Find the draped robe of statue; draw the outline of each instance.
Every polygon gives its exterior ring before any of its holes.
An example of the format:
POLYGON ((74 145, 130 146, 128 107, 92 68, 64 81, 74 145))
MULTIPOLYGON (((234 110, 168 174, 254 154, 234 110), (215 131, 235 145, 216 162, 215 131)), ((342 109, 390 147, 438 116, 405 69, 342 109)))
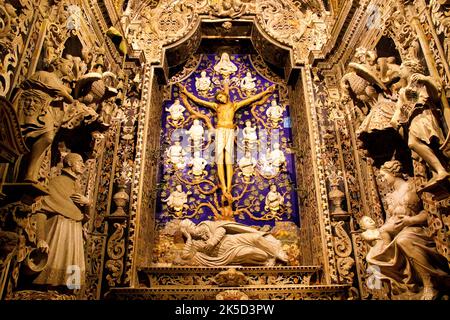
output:
MULTIPOLYGON (((420 263, 414 258, 420 255, 427 264, 421 264, 422 268, 426 269, 429 274, 434 277, 447 277, 449 270, 445 258, 438 253, 434 242, 432 238, 428 236, 424 225, 413 225, 404 227, 388 244, 381 241, 377 242, 369 251, 366 258, 369 263, 376 266, 380 269, 379 277, 391 283, 394 294, 417 291, 417 282, 415 272, 412 263, 420 263)), ((410 216, 414 216, 420 212, 420 200, 416 194, 413 182, 410 180, 403 183, 401 187, 387 195, 388 211, 390 218, 403 215, 410 216)))
POLYGON ((50 180, 48 185, 49 195, 44 197, 42 201, 42 211, 47 215, 47 219, 45 227, 46 240, 49 247, 49 253, 47 266, 38 276, 34 281, 35 284, 43 284, 55 286, 66 285, 67 277, 71 274, 67 268, 74 265, 80 272, 80 284, 84 283, 85 267, 82 222, 84 216, 78 206, 71 200, 70 196, 77 193, 76 181, 77 177, 71 172, 62 168, 62 174, 50 180))
POLYGON ((210 240, 213 244, 212 248, 206 250, 202 248, 202 241, 196 240, 187 243, 184 250, 184 254, 191 257, 191 261, 196 265, 207 266, 211 267, 229 265, 266 265, 269 260, 277 258, 283 261, 287 260, 280 241, 274 238, 272 235, 238 223, 229 221, 205 221, 198 224, 197 228, 206 227, 210 236, 210 240))

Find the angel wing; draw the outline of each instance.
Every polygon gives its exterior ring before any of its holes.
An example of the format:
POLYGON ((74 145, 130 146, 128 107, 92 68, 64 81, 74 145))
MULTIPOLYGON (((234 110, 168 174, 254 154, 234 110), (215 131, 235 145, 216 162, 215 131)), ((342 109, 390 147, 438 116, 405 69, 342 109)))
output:
POLYGON ((357 63, 351 62, 349 65, 350 68, 354 70, 356 74, 369 82, 370 84, 378 86, 381 90, 388 91, 388 89, 377 74, 370 68, 365 65, 357 63))

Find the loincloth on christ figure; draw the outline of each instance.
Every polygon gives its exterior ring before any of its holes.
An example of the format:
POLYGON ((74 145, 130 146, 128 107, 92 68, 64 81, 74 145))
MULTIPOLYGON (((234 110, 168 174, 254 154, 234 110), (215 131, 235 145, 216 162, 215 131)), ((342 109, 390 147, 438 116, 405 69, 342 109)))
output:
POLYGON ((234 154, 234 144, 235 130, 230 128, 224 128, 218 127, 220 128, 216 128, 215 145, 215 159, 217 164, 220 159, 225 159, 224 154, 223 156, 224 151, 228 152, 232 158, 234 154))

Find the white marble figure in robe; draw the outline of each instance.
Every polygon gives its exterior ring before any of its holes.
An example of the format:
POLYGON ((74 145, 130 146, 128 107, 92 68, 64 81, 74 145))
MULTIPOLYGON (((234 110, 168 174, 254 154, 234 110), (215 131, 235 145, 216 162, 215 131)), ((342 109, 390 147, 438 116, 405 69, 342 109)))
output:
POLYGON ((252 156, 251 152, 247 151, 246 151, 243 157, 239 160, 238 165, 241 170, 243 175, 245 179, 248 179, 254 175, 255 169, 257 162, 257 160, 252 156))
POLYGON ((175 99, 174 103, 168 108, 166 108, 166 111, 170 113, 171 117, 174 122, 180 122, 184 120, 184 117, 183 112, 186 110, 184 106, 182 105, 181 104, 179 99, 175 99))
POLYGON ((252 127, 252 124, 250 120, 246 120, 248 121, 245 121, 245 126, 243 130, 243 137, 244 143, 248 143, 249 147, 250 147, 254 146, 257 142, 258 139, 256 131, 256 127, 252 127))
POLYGON ((277 143, 276 142, 273 146, 274 149, 270 152, 269 157, 269 162, 273 168, 277 170, 285 164, 286 160, 285 156, 282 150, 280 150, 280 145, 277 143))
POLYGON ((205 168, 208 162, 203 158, 201 156, 200 152, 195 152, 194 155, 194 157, 192 161, 192 172, 194 176, 198 177, 203 175, 205 170, 205 168))
POLYGON ((278 122, 282 120, 283 114, 283 108, 277 104, 275 100, 272 100, 271 103, 270 107, 266 110, 266 114, 270 121, 275 125, 277 125, 278 122))
POLYGON ((196 225, 191 221, 186 219, 181 221, 180 226, 180 230, 186 239, 186 243, 180 260, 175 262, 180 264, 213 267, 232 265, 275 265, 276 260, 287 263, 287 254, 283 251, 281 242, 268 233, 253 228, 233 221, 204 221, 196 225))
POLYGON ((189 133, 189 140, 193 141, 194 145, 194 147, 198 147, 202 145, 204 133, 204 129, 200 121, 201 120, 195 119, 193 122, 193 124, 187 132, 188 135, 189 133))
POLYGON ((175 191, 171 192, 168 198, 162 201, 167 203, 168 206, 172 209, 177 212, 181 212, 183 209, 187 207, 188 194, 187 193, 183 191, 183 189, 181 185, 177 185, 175 191))
POLYGON ((284 202, 284 198, 277 190, 277 189, 276 185, 270 185, 270 190, 266 197, 265 202, 265 210, 269 210, 272 214, 276 214, 280 211, 282 206, 284 202))
POLYGON ((45 269, 33 280, 33 284, 57 287, 66 286, 69 280, 70 272, 67 271, 73 266, 77 266, 80 273, 79 284, 83 286, 85 279, 85 256, 84 251, 83 228, 82 224, 86 217, 82 210, 80 210, 81 207, 90 205, 90 200, 85 196, 79 193, 77 179, 84 172, 85 168, 82 157, 78 154, 74 153, 68 153, 63 160, 63 168, 60 175, 50 179, 48 186, 49 194, 42 198, 42 205, 40 209, 36 214, 36 227, 37 247, 44 252, 48 253, 48 260, 45 269))
POLYGON ((196 78, 195 84, 197 91, 202 91, 204 92, 209 91, 211 86, 211 82, 210 77, 206 75, 206 71, 202 71, 201 74, 201 76, 196 78))
POLYGON ((237 67, 230 59, 230 57, 228 53, 224 52, 221 56, 220 61, 213 67, 216 72, 226 76, 228 76, 236 72, 237 71, 237 67))
POLYGON ((255 84, 256 78, 252 77, 251 72, 247 72, 245 77, 241 79, 241 81, 240 86, 243 91, 251 91, 255 90, 256 86, 256 82, 255 84))
POLYGON ((181 145, 180 140, 179 142, 178 140, 174 142, 174 145, 170 146, 167 151, 170 162, 174 165, 177 170, 184 169, 186 165, 184 157, 186 155, 186 151, 184 151, 182 146, 181 145))

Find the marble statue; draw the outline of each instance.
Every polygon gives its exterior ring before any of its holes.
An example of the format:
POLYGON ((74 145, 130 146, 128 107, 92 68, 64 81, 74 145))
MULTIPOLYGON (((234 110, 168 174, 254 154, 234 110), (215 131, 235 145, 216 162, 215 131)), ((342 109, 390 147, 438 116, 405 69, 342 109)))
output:
POLYGON ((220 61, 213 67, 216 72, 225 76, 229 76, 237 71, 237 66, 230 60, 230 56, 227 52, 223 52, 221 56, 220 61))
POLYGON ((269 155, 268 160, 272 167, 276 168, 274 169, 278 169, 281 167, 285 164, 286 160, 285 156, 282 150, 280 150, 280 146, 279 143, 274 143, 273 148, 269 155))
POLYGON ((76 266, 80 271, 80 285, 83 284, 85 276, 85 267, 82 222, 86 218, 80 207, 86 206, 90 205, 90 200, 78 192, 76 180, 83 172, 85 168, 82 157, 78 154, 74 153, 69 153, 64 157, 61 175, 57 176, 49 181, 48 187, 49 195, 43 197, 41 210, 36 214, 37 244, 38 248, 43 251, 48 252, 48 262, 46 267, 33 281, 34 284, 55 286, 66 286, 67 282, 67 277, 71 274, 69 268, 76 266))
POLYGON ((195 86, 196 86, 197 91, 209 91, 211 86, 211 82, 210 77, 206 75, 206 71, 202 71, 201 74, 201 76, 196 78, 195 86))
POLYGON ((275 86, 270 86, 267 90, 243 100, 239 101, 230 101, 229 88, 225 84, 225 90, 216 92, 216 102, 212 102, 200 99, 191 93, 179 83, 180 93, 184 95, 199 105, 210 109, 217 113, 217 124, 215 130, 215 150, 218 175, 222 191, 225 197, 230 200, 232 199, 231 193, 231 189, 233 173, 233 164, 232 157, 234 153, 234 145, 235 131, 234 116, 237 111, 256 102, 261 101, 275 91, 275 86))
POLYGON ((238 165, 241 170, 244 177, 244 179, 249 180, 254 174, 257 161, 252 155, 250 151, 246 151, 243 157, 239 160, 238 165))
POLYGON ((175 99, 174 103, 168 108, 166 108, 166 111, 169 112, 171 117, 172 121, 177 122, 175 123, 184 121, 184 117, 183 112, 186 110, 184 106, 182 105, 181 104, 179 99, 175 99))
POLYGON ((192 160, 192 172, 194 176, 198 177, 204 175, 205 172, 205 168, 208 163, 203 157, 202 159, 200 152, 196 151, 194 154, 194 158, 192 160))
POLYGON ((434 241, 426 232, 427 218, 428 213, 422 207, 421 202, 416 192, 414 183, 411 179, 405 180, 402 176, 400 161, 387 161, 380 169, 380 174, 385 184, 392 189, 385 197, 387 206, 386 211, 388 218, 383 226, 377 229, 373 220, 367 217, 361 219, 360 223, 363 230, 362 236, 371 246, 366 258, 369 264, 376 266, 380 269, 381 280, 389 281, 393 295, 411 295, 419 293, 422 300, 433 300, 439 293, 433 281, 437 278, 448 278, 449 269, 446 259, 438 253, 434 241), (418 290, 421 283, 422 291, 418 290))
POLYGON ((256 88, 256 82, 255 84, 256 78, 252 77, 252 76, 251 72, 247 72, 245 77, 241 79, 240 86, 243 91, 254 91, 256 88))
POLYGON ((393 115, 395 108, 395 102, 389 95, 383 94, 388 92, 388 83, 384 83, 382 79, 389 80, 392 76, 389 69, 392 63, 387 63, 391 59, 379 58, 375 51, 362 48, 358 48, 355 57, 356 61, 349 64, 349 67, 352 71, 346 74, 342 79, 341 83, 345 99, 349 99, 353 97, 355 105, 359 107, 362 120, 356 133, 358 138, 363 144, 364 149, 373 148, 381 135, 388 137, 389 132, 396 132, 390 121, 393 115))
POLYGON ((256 131, 256 126, 254 127, 252 127, 252 123, 250 120, 246 120, 245 122, 245 126, 243 130, 243 137, 244 145, 245 143, 248 147, 253 148, 257 143, 258 139, 256 131))
POLYGON ((272 99, 271 104, 267 110, 266 109, 266 114, 267 116, 274 126, 275 126, 279 123, 278 122, 282 120, 283 114, 283 108, 277 104, 277 103, 274 99, 273 101, 272 99))
POLYGON ((399 90, 399 96, 394 114, 391 120, 393 127, 398 129, 402 126, 407 127, 407 138, 409 148, 413 151, 425 161, 431 170, 433 175, 427 185, 431 185, 443 180, 449 179, 450 175, 445 168, 430 146, 434 140, 441 145, 446 141, 440 125, 434 113, 436 106, 440 98, 439 94, 440 90, 438 85, 432 77, 423 75, 421 66, 419 61, 412 59, 401 65, 401 72, 407 75, 408 84, 399 90))
POLYGON ((240 0, 208 0, 211 10, 211 14, 221 17, 225 17, 234 18, 238 17, 244 13, 246 9, 249 4, 244 2, 240 0))
POLYGON ((277 217, 284 203, 284 198, 277 190, 277 189, 276 185, 270 185, 270 190, 267 195, 265 199, 265 210, 268 210, 273 217, 277 217))
POLYGON ((188 265, 195 265, 213 267, 232 265, 274 265, 277 259, 284 263, 287 262, 287 256, 283 249, 280 241, 276 239, 271 235, 239 223, 228 221, 204 221, 196 225, 189 220, 182 220, 180 224, 180 229, 186 240, 181 259, 178 263, 188 265))
POLYGON ((168 206, 176 212, 179 213, 188 208, 187 202, 189 193, 184 192, 182 186, 177 184, 176 189, 176 190, 171 193, 167 199, 161 201, 168 203, 167 204, 168 206))
POLYGON ((38 71, 21 84, 21 89, 13 100, 13 103, 18 111, 19 120, 23 135, 30 146, 30 151, 27 168, 25 174, 24 181, 37 182, 39 175, 39 170, 43 162, 46 152, 51 145, 54 139, 56 134, 61 127, 71 129, 77 126, 83 121, 88 124, 94 121, 98 118, 98 114, 94 110, 75 100, 71 95, 71 90, 68 84, 73 78, 73 61, 65 58, 59 58, 54 61, 53 72, 43 71, 38 71))
POLYGON ((185 168, 186 164, 185 158, 183 157, 187 154, 186 153, 181 145, 181 142, 178 140, 176 140, 173 145, 168 148, 167 152, 169 160, 174 166, 176 170, 181 170, 185 168))
POLYGON ((187 132, 188 135, 189 133, 189 140, 193 141, 194 147, 194 148, 198 148, 202 145, 204 133, 204 129, 200 121, 201 120, 195 119, 193 122, 193 124, 187 132))

